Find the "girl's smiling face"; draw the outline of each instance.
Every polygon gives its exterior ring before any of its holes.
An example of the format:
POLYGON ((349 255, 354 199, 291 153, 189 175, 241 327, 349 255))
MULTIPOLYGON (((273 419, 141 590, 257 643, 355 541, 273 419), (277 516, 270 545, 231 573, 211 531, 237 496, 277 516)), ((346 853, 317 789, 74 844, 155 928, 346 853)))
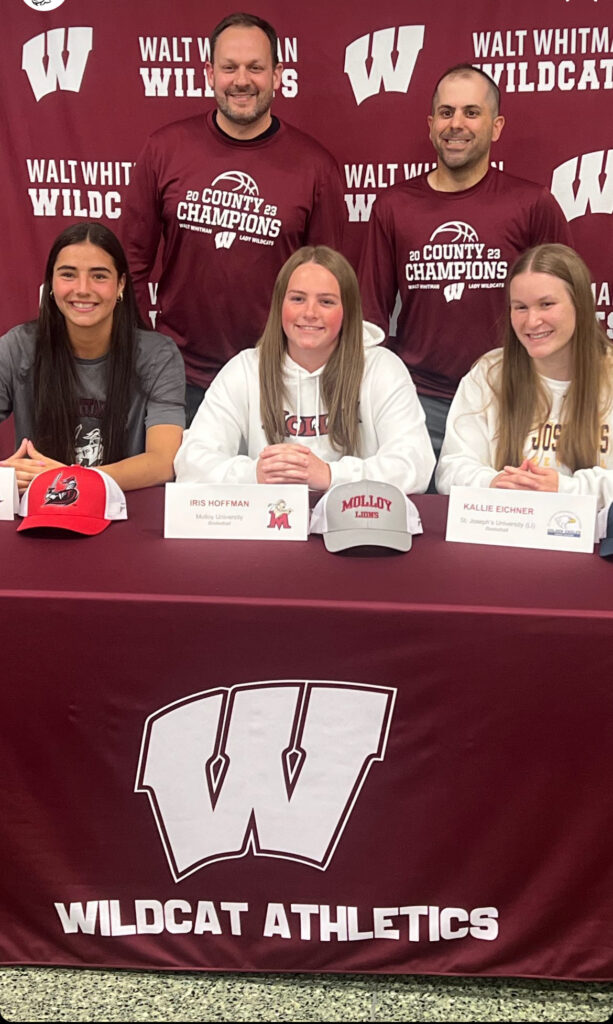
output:
POLYGON ((576 314, 574 305, 565 283, 558 277, 545 273, 526 271, 513 278, 510 285, 510 312, 512 327, 518 339, 532 358, 539 373, 552 379, 569 380, 571 376, 572 362, 572 346, 576 325, 576 314))
POLYGON ((65 318, 69 337, 76 331, 80 334, 93 328, 96 334, 108 332, 108 338, 110 343, 113 314, 117 302, 123 291, 126 278, 119 276, 112 257, 103 249, 89 242, 86 241, 61 248, 53 270, 52 283, 53 297, 58 308, 65 318))
POLYGON ((338 281, 330 271, 321 265, 311 262, 300 265, 291 275, 282 306, 282 324, 290 357, 299 365, 312 373, 325 364, 337 346, 343 320, 343 309, 338 281))

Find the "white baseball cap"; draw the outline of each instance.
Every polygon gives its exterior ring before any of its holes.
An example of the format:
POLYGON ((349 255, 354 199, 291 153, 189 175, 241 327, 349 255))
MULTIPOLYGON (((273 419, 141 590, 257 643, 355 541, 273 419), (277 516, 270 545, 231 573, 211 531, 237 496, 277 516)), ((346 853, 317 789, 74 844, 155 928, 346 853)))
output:
POLYGON ((328 490, 313 509, 309 533, 322 533, 327 550, 335 552, 358 546, 381 546, 405 552, 411 549, 412 535, 423 532, 419 513, 416 507, 399 488, 391 484, 368 480, 361 480, 337 485, 328 490))

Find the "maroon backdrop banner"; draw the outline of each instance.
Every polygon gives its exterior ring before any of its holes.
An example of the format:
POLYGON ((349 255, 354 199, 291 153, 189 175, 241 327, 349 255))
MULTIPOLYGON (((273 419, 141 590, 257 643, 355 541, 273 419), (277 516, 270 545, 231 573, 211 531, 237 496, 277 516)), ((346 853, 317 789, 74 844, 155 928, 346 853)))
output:
MULTIPOLYGON (((356 261, 374 199, 382 189, 430 168, 435 157, 425 127, 434 82, 445 68, 462 60, 479 64, 500 83, 506 126, 491 155, 508 172, 549 185, 569 220, 577 247, 593 271, 598 311, 613 338, 611 294, 613 179, 610 108, 613 85, 613 33, 609 5, 591 0, 475 0, 469 4, 443 0, 382 0, 372 9, 317 0, 293 9, 277 0, 262 0, 256 10, 276 26, 285 70, 274 111, 323 142, 338 159, 345 185, 348 254, 356 261)), ((213 102, 204 75, 211 28, 233 8, 226 2, 187 0, 176 6, 164 0, 5 0, 0 45, 0 76, 4 108, 1 157, 7 282, 1 307, 0 332, 34 315, 45 257, 53 237, 72 220, 98 218, 121 232, 121 212, 133 164, 149 133, 163 124, 208 108, 213 102)))

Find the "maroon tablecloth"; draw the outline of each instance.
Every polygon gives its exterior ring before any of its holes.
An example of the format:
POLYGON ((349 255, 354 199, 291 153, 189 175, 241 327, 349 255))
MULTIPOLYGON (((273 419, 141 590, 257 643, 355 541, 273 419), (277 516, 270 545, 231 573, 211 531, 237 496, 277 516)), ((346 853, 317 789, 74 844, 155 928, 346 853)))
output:
POLYGON ((2 673, 0 956, 1 962, 194 969, 391 971, 613 979, 613 865, 611 716, 613 569, 597 556, 448 544, 444 540, 446 499, 417 497, 425 529, 408 554, 330 555, 318 536, 305 543, 162 540, 162 490, 128 495, 129 518, 94 538, 16 535, 15 524, 0 522, 2 673))

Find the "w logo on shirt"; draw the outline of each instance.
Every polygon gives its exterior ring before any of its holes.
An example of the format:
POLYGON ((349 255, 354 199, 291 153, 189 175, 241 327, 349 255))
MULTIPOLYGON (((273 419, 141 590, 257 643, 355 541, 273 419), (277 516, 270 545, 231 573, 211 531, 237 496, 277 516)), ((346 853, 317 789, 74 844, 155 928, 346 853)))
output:
POLYGON ((226 231, 218 232, 215 236, 215 245, 217 249, 224 248, 229 249, 233 243, 236 237, 236 232, 226 231))
POLYGON ((444 296, 447 302, 461 299, 465 286, 465 282, 454 282, 444 287, 444 296))
POLYGON ((92 27, 72 27, 67 30, 63 28, 56 28, 40 34, 25 42, 22 49, 22 68, 26 73, 37 102, 46 95, 59 88, 66 91, 79 92, 89 54, 92 48, 93 32, 92 27), (67 55, 65 61, 64 51, 67 55))
POLYGON ((257 682, 192 695, 152 714, 145 725, 135 791, 147 792, 173 877, 178 880, 212 862, 251 854, 289 859, 324 870, 328 866, 372 765, 384 758, 395 697, 395 689, 350 683, 293 680, 257 682))
POLYGON ((379 93, 383 84, 384 90, 407 93, 418 55, 423 46, 425 26, 421 25, 392 27, 375 31, 372 35, 372 45, 370 33, 355 40, 346 47, 344 70, 349 77, 357 105, 361 104, 365 99, 379 93), (370 71, 368 66, 371 59, 370 71), (392 58, 396 54, 395 62, 392 58))

